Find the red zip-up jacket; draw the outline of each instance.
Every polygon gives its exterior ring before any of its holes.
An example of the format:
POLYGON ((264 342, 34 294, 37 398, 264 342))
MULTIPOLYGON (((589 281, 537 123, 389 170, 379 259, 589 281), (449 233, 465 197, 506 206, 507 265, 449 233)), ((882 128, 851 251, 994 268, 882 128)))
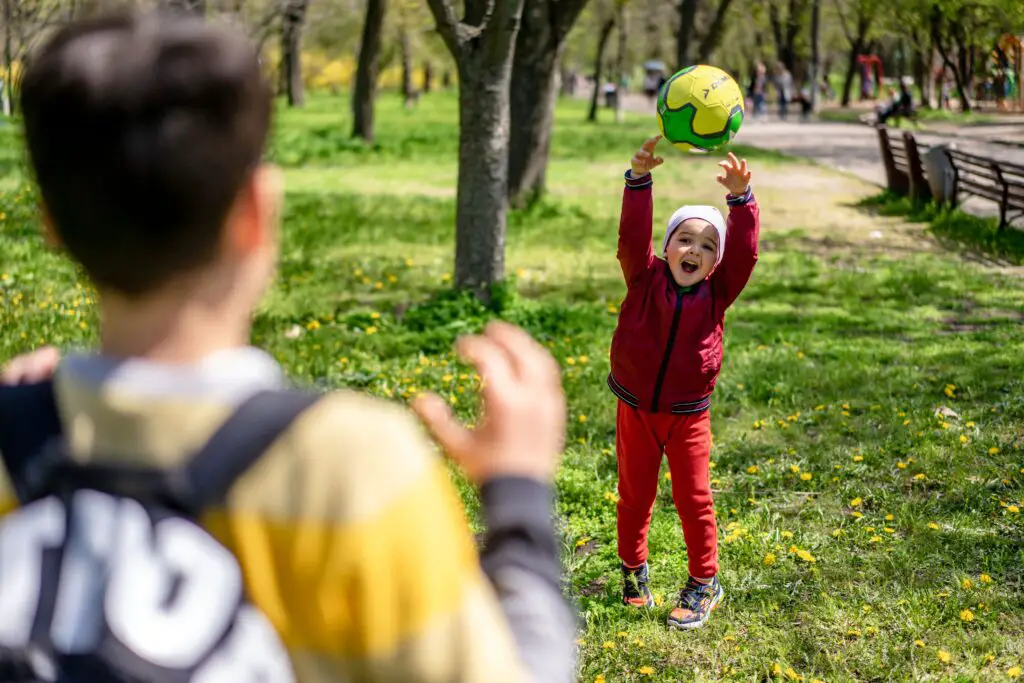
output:
POLYGON ((652 245, 653 214, 652 179, 650 174, 634 180, 627 171, 622 203, 617 254, 627 286, 611 347, 611 370, 607 383, 618 398, 627 404, 646 411, 684 414, 706 411, 721 367, 725 310, 734 302, 749 280, 758 257, 759 211, 750 189, 744 196, 727 196, 729 207, 724 255, 720 263, 705 280, 687 289, 676 285, 666 261, 656 257, 652 245))

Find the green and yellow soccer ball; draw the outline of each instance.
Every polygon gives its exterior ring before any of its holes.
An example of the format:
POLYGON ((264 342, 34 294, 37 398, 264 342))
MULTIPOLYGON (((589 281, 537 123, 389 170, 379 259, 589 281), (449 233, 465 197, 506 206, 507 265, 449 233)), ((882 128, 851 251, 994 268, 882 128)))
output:
POLYGON ((678 149, 691 152, 711 152, 729 143, 739 130, 744 119, 744 98, 740 87, 730 75, 717 67, 706 65, 696 65, 684 68, 667 80, 660 91, 657 102, 657 117, 663 137, 678 149))

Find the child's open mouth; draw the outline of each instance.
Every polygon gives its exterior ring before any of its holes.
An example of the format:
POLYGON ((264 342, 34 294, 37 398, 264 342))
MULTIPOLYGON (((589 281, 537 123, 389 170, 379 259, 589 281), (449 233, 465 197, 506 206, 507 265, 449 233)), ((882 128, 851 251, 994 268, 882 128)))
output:
POLYGON ((680 265, 682 270, 687 274, 691 274, 697 271, 699 266, 696 264, 691 262, 683 261, 680 265))

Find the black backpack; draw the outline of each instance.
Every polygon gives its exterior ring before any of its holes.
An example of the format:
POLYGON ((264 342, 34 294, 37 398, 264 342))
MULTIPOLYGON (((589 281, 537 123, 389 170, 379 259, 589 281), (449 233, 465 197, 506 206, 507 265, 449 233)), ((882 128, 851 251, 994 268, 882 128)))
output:
POLYGON ((0 453, 21 507, 0 519, 0 683, 107 683, 113 681, 159 683, 293 683, 294 676, 287 652, 267 619, 246 599, 243 578, 235 557, 196 522, 203 510, 223 501, 233 484, 318 396, 296 391, 262 391, 243 403, 197 454, 179 468, 170 470, 105 464, 79 465, 67 457, 51 382, 0 389, 0 453))

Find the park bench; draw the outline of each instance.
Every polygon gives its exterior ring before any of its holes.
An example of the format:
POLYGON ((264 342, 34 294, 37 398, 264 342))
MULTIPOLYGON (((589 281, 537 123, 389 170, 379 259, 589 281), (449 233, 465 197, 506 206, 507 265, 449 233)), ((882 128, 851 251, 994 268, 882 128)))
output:
POLYGON ((961 195, 973 196, 995 202, 999 207, 999 230, 1003 229, 1013 220, 1024 216, 1024 166, 991 159, 947 147, 944 151, 953 168, 954 180, 954 189, 952 195, 952 206, 957 207, 961 195))
POLYGON ((933 199, 921 156, 927 152, 927 146, 919 144, 911 132, 905 131, 899 137, 885 125, 877 125, 877 129, 888 189, 897 194, 905 196, 909 195, 916 201, 924 202, 933 199))

